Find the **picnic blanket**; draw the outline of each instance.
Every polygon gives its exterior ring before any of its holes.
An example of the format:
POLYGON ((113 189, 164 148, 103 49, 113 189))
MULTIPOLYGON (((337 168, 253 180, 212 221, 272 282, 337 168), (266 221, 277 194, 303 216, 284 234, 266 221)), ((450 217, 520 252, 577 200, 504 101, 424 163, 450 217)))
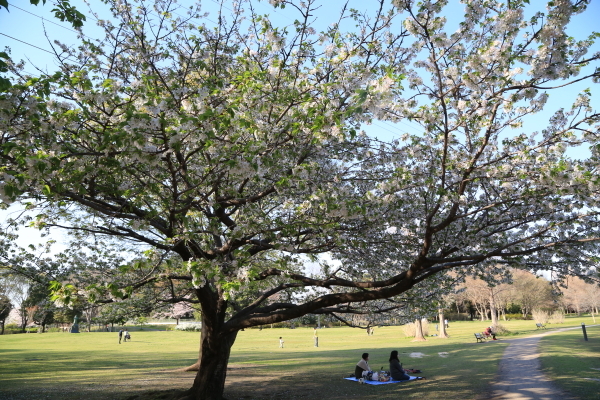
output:
MULTIPOLYGON (((373 385, 382 385, 389 384, 406 382, 414 380, 417 380, 417 377, 413 376, 411 376, 409 380, 400 381, 396 381, 392 380, 385 382, 375 381, 371 381, 367 380, 363 383, 373 385)), ((349 377, 343 379, 358 382, 358 379, 355 377, 349 377)))

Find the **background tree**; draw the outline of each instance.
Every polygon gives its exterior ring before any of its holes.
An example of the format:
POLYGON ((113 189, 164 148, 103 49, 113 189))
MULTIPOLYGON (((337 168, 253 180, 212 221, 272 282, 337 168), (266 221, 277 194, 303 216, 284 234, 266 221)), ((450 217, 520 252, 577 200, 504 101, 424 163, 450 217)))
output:
POLYGON ((343 32, 345 18, 319 33, 309 24, 316 11, 315 2, 271 1, 276 6, 286 5, 297 10, 298 20, 288 28, 276 28, 268 17, 244 11, 245 1, 236 5, 231 16, 219 14, 217 29, 191 21, 200 11, 193 9, 189 19, 174 18, 169 2, 155 1, 156 15, 144 4, 113 2, 114 22, 102 20, 107 41, 84 41, 78 50, 59 45, 60 72, 35 78, 26 76, 19 65, 6 64, 16 80, 0 99, 1 193, 5 202, 30 199, 31 207, 38 207, 37 227, 76 230, 98 237, 109 236, 148 251, 137 275, 135 263, 107 266, 107 277, 80 269, 70 284, 54 283, 55 295, 66 303, 81 296, 104 304, 130 299, 136 290, 174 287, 192 291, 202 311, 200 368, 188 397, 199 399, 222 399, 229 352, 239 329, 290 320, 309 314, 352 315, 429 306, 455 279, 444 272, 452 270, 491 279, 507 264, 533 270, 584 273, 596 248, 599 217, 597 200, 598 112, 591 107, 591 92, 583 92, 570 109, 557 111, 541 133, 519 131, 523 119, 543 109, 549 92, 576 81, 597 79, 598 55, 584 56, 595 36, 580 41, 569 39, 564 31, 572 16, 585 10, 587 2, 554 1, 531 19, 524 19, 524 2, 493 4, 477 0, 467 3, 461 24, 446 27, 443 2, 396 0, 388 11, 382 1, 369 15, 350 10, 354 22, 349 33, 343 32), (424 131, 387 144, 367 137, 359 128, 377 119, 395 122, 407 118, 421 125, 424 131), (299 254, 313 255, 328 252, 343 263, 324 263, 316 273, 304 270, 299 254), (573 159, 566 152, 572 146, 590 147, 589 158, 573 159), (168 264, 169 256, 181 262, 168 264))
POLYGON ((583 279, 579 277, 566 277, 562 283, 561 291, 563 295, 563 303, 567 308, 575 311, 579 314, 588 311, 592 313, 592 317, 596 313, 597 315, 600 304, 600 289, 597 283, 587 282, 583 279))
POLYGON ((39 284, 32 284, 29 289, 27 297, 23 303, 23 305, 27 311, 28 319, 37 325, 39 325, 38 333, 44 333, 46 329, 46 325, 50 324, 54 322, 54 315, 56 308, 54 304, 50 299, 50 294, 47 282, 39 284))
POLYGON ((8 297, 0 291, 0 335, 4 335, 5 322, 13 308, 13 306, 8 297))
POLYGON ((31 283, 22 276, 15 274, 9 274, 4 269, 0 275, 1 284, 4 288, 4 295, 12 301, 14 308, 18 311, 18 315, 20 320, 19 324, 22 332, 25 332, 26 327, 29 322, 29 315, 27 311, 28 306, 26 302, 29 294, 31 283))
POLYGON ((536 309, 547 308, 552 308, 554 303, 553 289, 549 281, 542 277, 536 276, 528 272, 516 270, 513 273, 513 301, 520 305, 523 318, 536 309))
POLYGON ((176 319, 176 324, 178 325, 181 318, 192 316, 195 311, 196 311, 189 303, 185 302, 181 302, 174 305, 166 312, 162 314, 168 318, 176 319))
POLYGON ((464 283, 457 288, 464 292, 465 297, 476 309, 480 315, 481 321, 487 320, 489 318, 494 326, 498 324, 498 319, 500 315, 505 313, 505 309, 509 302, 513 300, 511 295, 514 293, 513 287, 508 283, 501 283, 507 281, 512 283, 513 276, 511 272, 507 270, 507 275, 490 277, 494 279, 485 280, 469 277, 466 278, 464 283))
POLYGON ((54 319, 55 323, 60 324, 63 330, 65 330, 73 323, 75 315, 77 314, 77 311, 67 307, 63 307, 57 309, 54 313, 54 319))

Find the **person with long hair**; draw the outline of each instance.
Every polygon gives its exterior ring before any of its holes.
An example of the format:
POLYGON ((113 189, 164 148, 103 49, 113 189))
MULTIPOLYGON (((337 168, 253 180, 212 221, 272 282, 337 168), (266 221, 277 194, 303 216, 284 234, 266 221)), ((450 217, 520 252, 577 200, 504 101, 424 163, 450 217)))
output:
POLYGON ((393 380, 399 381, 408 380, 410 379, 410 376, 406 374, 399 361, 398 355, 398 351, 395 350, 391 352, 389 360, 390 366, 390 374, 393 380))

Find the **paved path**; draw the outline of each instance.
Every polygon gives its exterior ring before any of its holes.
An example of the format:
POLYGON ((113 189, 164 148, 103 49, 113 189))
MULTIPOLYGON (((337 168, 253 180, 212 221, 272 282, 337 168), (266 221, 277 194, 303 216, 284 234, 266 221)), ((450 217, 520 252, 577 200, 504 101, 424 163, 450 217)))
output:
POLYGON ((539 339, 544 336, 567 330, 582 329, 579 327, 555 330, 525 338, 511 340, 509 345, 506 349, 499 366, 499 375, 496 383, 492 385, 492 400, 568 400, 573 398, 567 395, 555 386, 541 371, 538 350, 539 339))

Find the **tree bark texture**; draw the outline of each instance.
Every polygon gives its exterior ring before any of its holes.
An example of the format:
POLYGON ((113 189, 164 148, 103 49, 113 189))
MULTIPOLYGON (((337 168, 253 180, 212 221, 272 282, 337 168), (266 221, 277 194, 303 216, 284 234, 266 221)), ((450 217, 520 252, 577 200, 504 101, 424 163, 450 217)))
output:
POLYGON ((202 343, 202 347, 200 365, 191 390, 193 400, 221 400, 223 397, 224 387, 231 348, 235 340, 237 333, 222 335, 216 331, 210 331, 206 336, 202 343))
POLYGON ((199 359, 199 367, 192 387, 188 392, 188 399, 201 400, 223 400, 223 395, 228 363, 232 346, 239 330, 224 331, 227 303, 217 288, 212 288, 207 285, 203 288, 195 289, 202 308, 202 328, 199 359))

